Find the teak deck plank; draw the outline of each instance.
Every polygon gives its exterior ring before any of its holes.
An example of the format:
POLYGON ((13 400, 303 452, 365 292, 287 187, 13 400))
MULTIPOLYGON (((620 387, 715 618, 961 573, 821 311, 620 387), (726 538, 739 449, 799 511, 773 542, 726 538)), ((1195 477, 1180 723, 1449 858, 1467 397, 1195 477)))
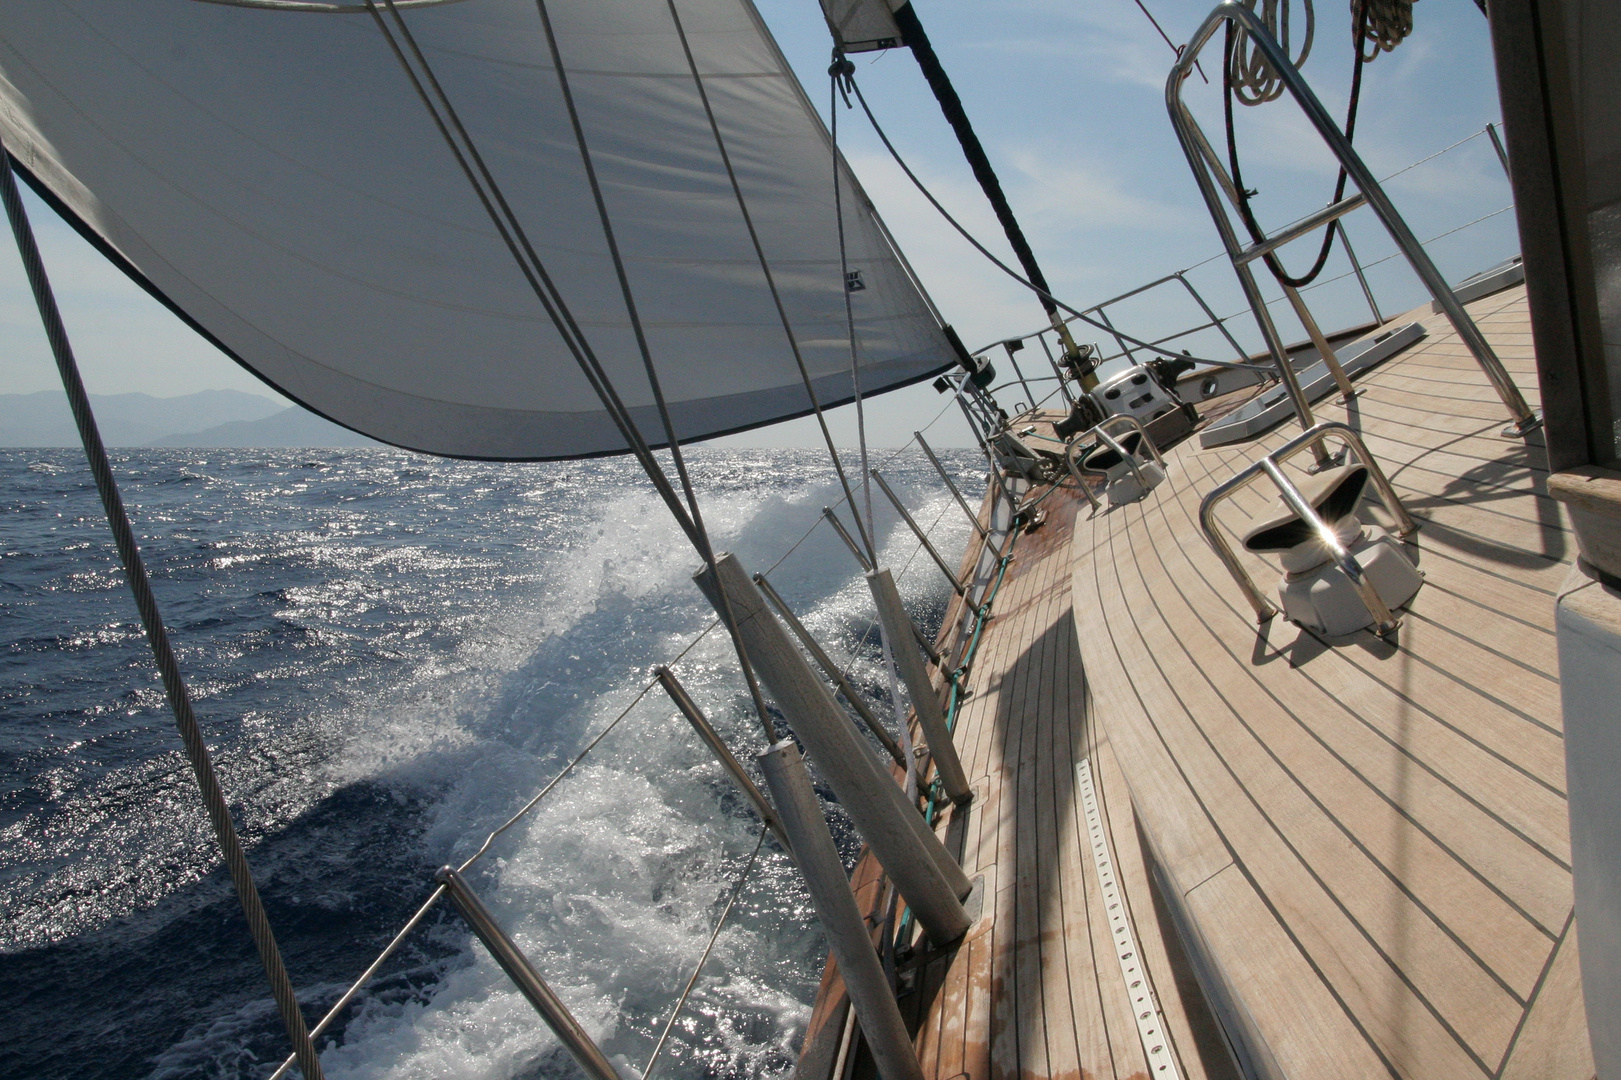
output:
MULTIPOLYGON (((967 809, 960 858, 969 876, 982 878, 987 914, 954 951, 933 962, 920 984, 926 1001, 918 1032, 920 1059, 930 1080, 964 1076, 973 1079, 1147 1077, 1148 1068, 1106 921, 1091 914, 1102 902, 1080 811, 1075 769, 1093 745, 1086 724, 1086 685, 1074 629, 1068 553, 1076 494, 1062 490, 1049 499, 1050 519, 1042 528, 1020 536, 972 667, 972 694, 960 709, 955 739, 976 797, 967 809)), ((1192 1080, 1206 1076, 1196 1039, 1220 1047, 1220 1039, 1202 1006, 1184 1007, 1179 994, 1195 985, 1188 971, 1177 971, 1156 919, 1134 927, 1167 1019, 1170 1047, 1192 1080)), ((1147 875, 1138 856, 1134 881, 1148 912, 1147 875)))
MULTIPOLYGON (((1406 872, 1416 880, 1413 899, 1429 908, 1454 909, 1460 914, 1502 906, 1446 847, 1432 837, 1393 851, 1389 833, 1376 828, 1369 839, 1356 837, 1344 822, 1396 824, 1391 789, 1404 781, 1422 784, 1427 778, 1422 773, 1413 778, 1385 767, 1391 755, 1348 717, 1338 718, 1339 736, 1314 743, 1310 730, 1281 706, 1276 665, 1258 665, 1252 686, 1240 681, 1222 686, 1223 701, 1204 704, 1213 716, 1223 707, 1231 708, 1252 737, 1259 740, 1288 779, 1278 778, 1277 783, 1298 785, 1318 805, 1318 809, 1385 873, 1399 860, 1407 863, 1406 872)), ((1202 622, 1181 625, 1179 642, 1161 641, 1155 648, 1162 658, 1181 647, 1187 668, 1177 681, 1185 688, 1206 677, 1195 666, 1195 658, 1225 647, 1202 622)), ((1510 947, 1523 930, 1523 920, 1517 917, 1498 919, 1478 918, 1480 941, 1471 943, 1487 954, 1510 947)), ((1541 963, 1541 955, 1536 956, 1527 983, 1541 963)))
MULTIPOLYGON (((1551 597, 1575 552, 1562 511, 1546 497, 1540 444, 1501 440, 1502 404, 1444 319, 1419 310, 1430 336, 1357 380, 1362 391, 1350 406, 1326 399, 1315 412, 1357 427, 1422 526, 1412 539, 1427 577, 1393 644, 1366 633, 1326 642, 1276 619, 1262 630, 1196 524, 1202 494, 1299 430, 1291 421, 1246 444, 1201 451, 1193 439, 1167 454, 1171 477, 1140 503, 1097 514, 1081 509, 1072 542, 1076 629, 1091 691, 1093 738, 1107 740, 1133 797, 1131 808, 1174 894, 1165 899, 1192 926, 1206 993, 1243 1052, 1273 1057, 1285 1076, 1521 1076, 1585 1078, 1592 1073, 1569 923, 1571 893, 1551 597)), ((1470 308, 1533 405, 1536 385, 1522 287, 1479 300, 1470 308)), ((1264 479, 1217 514, 1231 528, 1276 503, 1264 479)), ((1276 565, 1240 555, 1263 592, 1272 592, 1276 565)), ((1363 520, 1388 522, 1381 507, 1363 520)))

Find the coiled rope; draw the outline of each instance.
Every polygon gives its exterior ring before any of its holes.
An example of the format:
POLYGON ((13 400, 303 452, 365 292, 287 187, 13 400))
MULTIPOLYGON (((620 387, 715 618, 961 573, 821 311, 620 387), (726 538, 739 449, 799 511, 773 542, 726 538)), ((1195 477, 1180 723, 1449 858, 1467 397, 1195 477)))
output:
MULTIPOLYGON (((1235 97, 1247 105, 1255 105, 1271 98, 1250 99, 1259 91, 1254 81, 1241 85, 1234 75, 1244 46, 1252 46, 1245 31, 1228 22, 1225 43, 1223 94, 1225 130, 1230 173, 1237 199, 1239 214, 1252 241, 1258 244, 1265 240, 1249 201, 1256 192, 1245 187, 1237 151, 1233 104, 1235 97)), ((1409 30, 1411 0, 1352 0, 1354 57, 1352 77, 1344 129, 1347 141, 1354 140, 1364 66, 1370 57, 1364 54, 1362 43, 1369 27, 1372 4, 1407 4, 1409 30)), ((1263 255, 1264 264, 1280 284, 1297 289, 1311 284, 1323 271, 1332 250, 1334 238, 1340 229, 1326 228, 1317 257, 1308 271, 1297 277, 1287 272, 1274 251, 1263 255)), ((1339 170, 1330 204, 1344 197, 1347 174, 1343 166, 1339 170)), ((1281 82, 1265 63, 1264 57, 1257 57, 1275 84, 1270 92, 1273 99, 1281 92, 1281 82)), ((1282 21, 1287 24, 1287 10, 1282 21)))
MULTIPOLYGON (((1278 98, 1283 90, 1282 82, 1265 58, 1253 45, 1246 31, 1237 28, 1225 62, 1225 82, 1244 105, 1258 105, 1278 98)), ((1286 55, 1290 52, 1290 0, 1261 0, 1260 16, 1267 29, 1286 55)), ((1315 32, 1315 14, 1312 0, 1302 0, 1305 23, 1304 36, 1293 64, 1297 69, 1304 65, 1310 54, 1315 32)), ((1242 0, 1245 7, 1255 10, 1257 0, 1242 0)))
MULTIPOLYGON (((1282 92, 1282 81, 1249 39, 1249 34, 1229 21, 1225 45, 1223 99, 1229 167, 1237 198, 1239 214, 1253 242, 1261 243, 1264 238, 1249 202, 1255 192, 1244 187, 1237 151, 1232 107, 1234 99, 1252 107, 1277 98, 1282 92)), ((1413 31, 1412 0, 1350 0, 1354 57, 1353 71, 1344 131, 1348 142, 1354 139, 1364 65, 1400 44, 1413 31)), ((1326 229, 1318 254, 1308 272, 1297 277, 1289 275, 1274 252, 1263 255, 1263 261, 1276 280, 1296 290, 1314 282, 1326 265, 1338 228, 1326 229)), ((1263 0, 1262 19, 1285 53, 1289 51, 1289 0, 1263 0)), ((1293 66, 1300 68, 1309 54, 1314 32, 1313 0, 1304 0, 1306 23, 1305 39, 1293 66)), ((1331 203, 1343 199, 1347 175, 1343 167, 1339 171, 1331 203)), ((1257 0, 1242 0, 1252 11, 1257 0)))
POLYGON ((320 1080, 323 1074, 304 1019, 216 775, 128 517, 123 504, 60 313, 15 181, 8 150, 0 143, 0 193, 88 461, 134 599, 209 818, 271 986, 271 990, 305 1080, 320 1080))
POLYGON ((1354 26, 1361 19, 1360 29, 1355 34, 1359 57, 1364 63, 1375 59, 1379 52, 1390 52, 1412 33, 1413 25, 1413 0, 1350 0, 1354 26))

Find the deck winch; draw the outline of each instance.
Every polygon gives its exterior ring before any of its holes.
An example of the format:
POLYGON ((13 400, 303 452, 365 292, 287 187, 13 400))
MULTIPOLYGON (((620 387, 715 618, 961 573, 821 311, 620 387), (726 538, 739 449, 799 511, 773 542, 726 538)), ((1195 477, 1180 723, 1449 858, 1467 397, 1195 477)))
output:
POLYGON ((1356 463, 1330 468, 1297 485, 1298 494, 1319 520, 1309 522, 1285 501, 1276 512, 1256 522, 1242 537, 1243 546, 1251 552, 1278 554, 1284 573, 1278 588, 1284 616, 1302 627, 1332 637, 1350 634, 1369 626, 1372 613, 1334 548, 1348 554, 1386 608, 1393 611, 1410 601, 1424 580, 1394 537, 1380 527, 1363 523, 1355 512, 1370 476, 1366 465, 1356 463))
POLYGON ((1159 463, 1142 453, 1145 434, 1139 430, 1127 433, 1111 445, 1105 441, 1085 456, 1081 467, 1086 473, 1103 473, 1106 496, 1111 506, 1137 502, 1166 478, 1165 471, 1159 463))

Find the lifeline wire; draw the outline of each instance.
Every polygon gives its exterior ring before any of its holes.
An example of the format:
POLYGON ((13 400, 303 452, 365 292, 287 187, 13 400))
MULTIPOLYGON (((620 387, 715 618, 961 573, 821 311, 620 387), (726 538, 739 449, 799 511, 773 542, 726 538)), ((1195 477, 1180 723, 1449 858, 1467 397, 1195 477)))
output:
MULTIPOLYGON (((656 679, 645 683, 630 702, 526 803, 488 835, 478 850, 460 865, 458 872, 463 873, 488 852, 496 840, 526 816, 614 730, 658 683, 656 679)), ((436 888, 383 949, 310 1032, 311 1041, 323 1034, 366 984, 443 897, 447 889, 441 885, 436 888)), ((674 665, 683 659, 722 622, 717 618, 685 645, 668 664, 674 665)), ((824 522, 819 519, 764 572, 769 573, 781 566, 824 522)), ((923 547, 920 543, 896 576, 897 583, 903 580, 923 547)), ((287 1059, 266 1080, 278 1080, 296 1063, 296 1055, 287 1059)), ((929 430, 950 407, 949 403, 921 430, 929 430)), ((873 629, 871 625, 854 647, 857 653, 865 643, 873 629)), ((882 464, 887 465, 905 451, 905 446, 895 450, 882 464)), ((847 676, 857 658, 854 654, 842 672, 847 676)), ((928 529, 931 534, 943 516, 944 511, 928 529)))
POLYGON ((679 997, 641 1074, 641 1080, 647 1080, 665 1044, 676 1020, 679 1016, 707 963, 715 944, 736 901, 752 872, 760 850, 770 827, 763 826, 756 844, 721 913, 693 973, 679 997))
MULTIPOLYGON (((635 707, 657 684, 657 680, 651 680, 642 686, 634 698, 533 797, 503 823, 490 833, 477 851, 460 865, 458 872, 464 872, 489 851, 495 840, 535 808, 635 707)), ((440 885, 424 902, 380 954, 332 1007, 311 1032, 311 1040, 323 1033, 341 1011, 444 895, 445 889, 440 885)), ((826 522, 820 516, 764 573, 769 574, 778 568, 790 557, 826 522)), ((667 664, 672 665, 680 662, 722 622, 717 618, 691 640, 667 664)), ((895 577, 898 583, 903 580, 922 548, 920 543, 895 577)), ((948 412, 953 402, 949 401, 920 431, 929 431, 948 412)), ((909 439, 907 443, 891 452, 879 465, 887 466, 902 454, 913 440, 909 439)), ((290 1057, 266 1080, 278 1080, 296 1061, 290 1057)), ((870 625, 867 634, 855 645, 858 652, 872 631, 870 625)), ((938 516, 928 531, 932 532, 939 522, 938 516)), ((843 670, 847 674, 853 661, 843 670)))
MULTIPOLYGON (((1177 46, 1165 31, 1158 21, 1145 5, 1143 0, 1135 0, 1136 4, 1162 38, 1179 58, 1185 46, 1177 46)), ((1195 65, 1204 81, 1208 84, 1208 78, 1205 74, 1201 65, 1197 59, 1195 65)))
POLYGON ((0 193, 104 509, 132 593, 199 789, 299 1066, 307 1080, 320 1080, 323 1074, 304 1019, 216 775, 131 526, 120 495, 64 325, 17 186, 7 150, 0 143, 0 193))

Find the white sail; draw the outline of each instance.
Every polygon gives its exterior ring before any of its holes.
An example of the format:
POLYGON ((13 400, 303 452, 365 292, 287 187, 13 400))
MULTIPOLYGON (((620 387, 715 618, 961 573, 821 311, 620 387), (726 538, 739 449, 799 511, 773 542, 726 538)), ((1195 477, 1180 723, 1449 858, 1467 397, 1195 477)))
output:
POLYGON ((821 0, 821 5, 838 50, 845 53, 872 51, 898 47, 902 42, 902 35, 892 12, 907 0, 892 3, 888 0, 821 0))
MULTIPOLYGON (((0 27, 0 134, 24 171, 106 251, 248 368, 306 406, 367 435, 416 450, 478 458, 543 459, 618 451, 625 445, 502 241, 372 18, 362 9, 307 11, 318 4, 9 0, 0 27)), ((717 148, 666 0, 548 0, 552 20, 677 435, 687 440, 808 412, 811 404, 717 148)), ((650 443, 665 441, 533 0, 468 0, 401 10, 527 235, 650 443)), ((799 348, 823 405, 851 398, 850 353, 834 205, 834 154, 822 125, 749 0, 676 0, 681 18, 799 348)), ((875 392, 927 377, 953 361, 951 345, 853 177, 839 166, 863 392, 875 392)))

